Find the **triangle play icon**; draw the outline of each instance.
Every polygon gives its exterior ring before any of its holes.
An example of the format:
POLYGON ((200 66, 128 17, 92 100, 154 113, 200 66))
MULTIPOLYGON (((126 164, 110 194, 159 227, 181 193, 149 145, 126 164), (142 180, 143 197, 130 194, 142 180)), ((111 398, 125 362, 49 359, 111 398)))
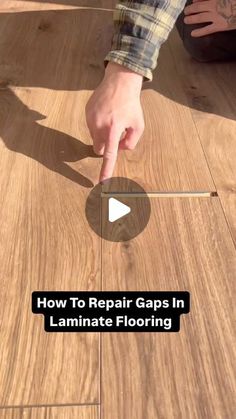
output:
POLYGON ((108 211, 108 216, 109 222, 114 222, 119 219, 123 217, 131 212, 131 208, 114 198, 109 198, 108 211))

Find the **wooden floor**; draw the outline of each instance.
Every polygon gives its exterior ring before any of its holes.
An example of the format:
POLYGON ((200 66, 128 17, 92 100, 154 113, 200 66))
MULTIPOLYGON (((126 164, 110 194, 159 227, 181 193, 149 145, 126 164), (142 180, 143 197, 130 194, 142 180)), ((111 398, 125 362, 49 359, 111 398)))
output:
POLYGON ((0 214, 1 218, 0 247, 0 419, 42 418, 119 419, 232 419, 235 411, 235 335, 233 331, 233 298, 236 273, 236 63, 202 64, 193 61, 184 50, 175 30, 162 49, 153 82, 145 84, 141 97, 146 125, 145 132, 136 150, 120 154, 114 176, 128 176, 149 192, 169 192, 169 197, 151 197, 152 212, 149 224, 141 235, 129 242, 113 243, 101 239, 89 228, 84 212, 86 199, 98 176, 102 161, 93 154, 84 112, 85 103, 104 75, 103 58, 109 50, 113 27, 112 10, 116 0, 51 0, 45 1, 0 0, 0 214), (43 317, 31 313, 31 293, 36 290, 187 290, 191 293, 191 313, 181 318, 181 333, 114 333, 46 334, 43 330, 43 317), (208 192, 208 197, 194 197, 194 192, 208 192), (184 191, 184 197, 175 196, 184 191))

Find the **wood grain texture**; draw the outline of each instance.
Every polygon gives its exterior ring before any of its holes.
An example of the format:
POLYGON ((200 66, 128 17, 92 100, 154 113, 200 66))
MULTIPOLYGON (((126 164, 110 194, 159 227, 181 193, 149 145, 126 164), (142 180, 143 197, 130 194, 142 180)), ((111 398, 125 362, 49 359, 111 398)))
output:
POLYGON ((74 418, 81 419, 99 419, 99 414, 97 406, 84 406, 72 407, 53 407, 31 408, 24 408, 4 409, 0 409, 0 419, 76 419, 74 418))
MULTIPOLYGON (((59 1, 58 11, 56 2, 25 2, 17 1, 1 2, 0 27, 0 166, 0 209, 1 221, 0 248, 0 352, 0 406, 24 405, 96 403, 100 401, 99 386, 99 334, 44 334, 43 329, 43 317, 31 314, 31 292, 35 290, 97 290, 101 288, 100 251, 101 242, 89 228, 84 215, 85 200, 98 175, 101 161, 92 154, 91 141, 85 122, 84 107, 91 93, 97 86, 104 74, 103 58, 109 49, 113 28, 111 12, 85 9, 64 10, 64 1, 59 1)), ((191 315, 183 319, 182 332, 178 335, 104 335, 104 342, 104 418, 127 418, 163 418, 170 410, 170 418, 215 417, 219 411, 222 417, 232 417, 232 366, 233 340, 230 335, 231 318, 229 313, 231 285, 235 271, 235 256, 218 200, 162 200, 158 201, 151 233, 149 229, 133 242, 121 245, 104 243, 104 289, 159 289, 188 288, 194 296, 191 315), (207 327, 211 322, 215 328, 212 333, 207 327), (204 296, 203 312, 199 310, 204 296), (157 236, 152 234, 158 224, 157 236), (217 308, 214 312, 213 301, 217 308)), ((155 78, 153 90, 150 85, 141 95, 146 119, 146 133, 136 150, 119 156, 116 175, 132 177, 150 191, 215 190, 190 111, 187 107, 158 92, 159 85, 155 78)), ((0 414, 43 415, 47 417, 58 417, 59 409, 32 410, 0 410, 0 414)), ((159 79, 169 92, 172 86, 164 66, 159 79)), ((70 0, 65 6, 72 8, 87 3, 70 0)), ((106 6, 106 2, 92 2, 93 6, 106 6)), ((177 81, 175 93, 180 91, 181 84, 177 81)))
MULTIPOLYGON (((111 11, 91 9, 59 10, 48 10, 26 11, 23 8, 22 13, 0 13, 0 32, 2 41, 0 51, 4 59, 0 63, 0 74, 1 86, 40 87, 56 90, 81 92, 95 89, 102 78, 104 73, 104 65, 103 60, 105 55, 109 50, 113 27, 111 11), (85 29, 90 26, 89 32, 85 29)), ((82 113, 85 104, 85 100, 79 108, 82 113)))
MULTIPOLYGON (((100 290, 100 239, 90 230, 85 217, 84 209, 87 196, 99 169, 99 161, 93 154, 85 123, 84 104, 89 92, 80 90, 76 92, 76 77, 67 74, 72 63, 63 71, 62 62, 67 63, 63 53, 67 47, 60 48, 63 36, 65 44, 70 41, 71 26, 63 23, 64 15, 57 21, 62 35, 48 29, 49 22, 35 12, 21 13, 0 15, 1 40, 0 53, 2 58, 0 62, 1 85, 0 94, 0 183, 1 221, 0 248, 0 323, 0 406, 84 403, 99 402, 99 334, 46 334, 43 329, 43 317, 31 313, 31 293, 35 290, 100 290), (48 78, 45 72, 48 64, 48 78)), ((75 17, 74 26, 78 23, 75 17)))
POLYGON ((152 212, 150 221, 144 232, 132 241, 120 243, 103 242, 103 289, 112 290, 189 291, 191 296, 190 314, 182 316, 180 333, 103 333, 102 338, 102 418, 107 419, 111 417, 128 419, 178 419, 200 419, 213 418, 230 419, 234 416, 235 406, 234 400, 235 382, 235 336, 233 325, 233 296, 235 292, 236 254, 221 208, 218 198, 193 198, 159 199, 151 199, 152 212))
POLYGON ((154 88, 146 89, 142 92, 141 99, 146 126, 145 131, 135 150, 120 153, 114 175, 129 178, 141 185, 147 192, 158 191, 172 192, 175 191, 211 191, 215 190, 198 138, 198 135, 193 122, 189 109, 175 103, 156 92, 154 88))
MULTIPOLYGON (((3 87, 19 86, 26 88, 40 87, 50 89, 76 92, 73 99, 77 101, 77 107, 73 108, 74 117, 73 124, 77 124, 75 109, 77 109, 77 115, 84 112, 84 107, 91 93, 98 85, 104 74, 104 58, 109 50, 113 32, 112 11, 77 9, 75 10, 53 10, 33 11, 18 13, 3 13, 0 17, 1 36, 8 41, 1 43, 0 54, 8 58, 0 64, 0 79, 3 87), (89 25, 90 31, 85 30, 89 25)), ((210 191, 215 189, 200 145, 197 132, 189 109, 170 100, 156 92, 158 83, 156 80, 152 87, 143 91, 141 99, 145 115, 146 125, 145 133, 136 150, 129 152, 120 153, 114 176, 122 176, 129 177, 141 184, 147 191, 210 191)))
POLYGON ((173 58, 173 63, 181 83, 183 92, 185 95, 185 102, 190 108, 204 151, 217 190, 236 245, 236 144, 235 140, 236 136, 236 62, 214 63, 199 63, 190 58, 190 57, 184 49, 181 40, 174 31, 169 41, 169 45, 173 58))
POLYGON ((1 0, 0 11, 1 12, 5 11, 10 12, 17 12, 37 10, 60 10, 82 8, 93 8, 114 9, 117 0, 46 0, 1 0))
MULTIPOLYGON (((87 197, 86 188, 78 184, 84 178, 78 174, 73 183, 74 173, 65 167, 61 167, 60 150, 72 156, 80 149, 74 138, 60 132, 59 128, 42 128, 36 124, 32 130, 32 121, 13 106, 9 112, 9 119, 5 124, 4 139, 9 135, 12 147, 6 148, 1 144, 1 198, 0 272, 1 284, 0 295, 1 341, 0 378, 0 406, 14 405, 66 403, 91 403, 99 400, 99 336, 94 334, 46 334, 43 330, 43 317, 31 314, 31 293, 35 290, 89 290, 100 289, 100 240, 89 230, 84 212, 85 202, 87 197), (25 152, 14 150, 18 141, 25 152)), ((50 95, 45 94, 45 101, 50 103, 50 95)), ((29 97, 36 99, 30 90, 29 97)), ((60 114, 56 113, 60 121, 60 114)))
POLYGON ((175 97, 181 94, 182 87, 173 65, 173 57, 166 53, 164 59, 160 58, 164 52, 161 51, 157 68, 153 74, 153 81, 149 83, 144 83, 141 95, 141 100, 146 125, 144 133, 135 150, 120 153, 115 175, 127 177, 139 183, 147 192, 156 191, 176 192, 183 191, 214 191, 215 187, 205 159, 197 131, 189 107, 176 101, 175 97))

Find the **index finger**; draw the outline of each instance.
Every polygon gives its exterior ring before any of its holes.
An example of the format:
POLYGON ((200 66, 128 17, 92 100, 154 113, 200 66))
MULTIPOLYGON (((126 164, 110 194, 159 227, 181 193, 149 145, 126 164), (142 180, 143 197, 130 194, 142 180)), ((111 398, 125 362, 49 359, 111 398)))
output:
POLYGON ((105 144, 102 167, 100 173, 99 182, 102 182, 107 179, 111 178, 114 170, 117 158, 118 150, 119 146, 120 136, 116 129, 112 129, 109 135, 109 137, 105 144))
POLYGON ((106 146, 105 147, 103 158, 102 168, 101 168, 99 181, 102 182, 107 179, 111 178, 114 170, 117 158, 118 150, 118 143, 116 144, 110 144, 106 146))

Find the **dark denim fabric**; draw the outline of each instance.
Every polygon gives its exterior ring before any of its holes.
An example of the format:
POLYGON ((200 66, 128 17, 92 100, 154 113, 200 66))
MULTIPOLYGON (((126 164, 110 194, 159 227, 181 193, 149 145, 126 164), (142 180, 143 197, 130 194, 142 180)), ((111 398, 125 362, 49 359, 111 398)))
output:
MULTIPOLYGON (((199 61, 205 62, 212 61, 221 61, 236 60, 236 30, 215 33, 203 37, 197 38, 193 38, 191 35, 191 30, 199 28, 204 26, 207 24, 200 24, 188 25, 184 23, 184 10, 179 16, 176 22, 176 26, 184 45, 186 49, 192 57, 199 61)), ((186 6, 192 3, 192 0, 187 0, 186 6)))

